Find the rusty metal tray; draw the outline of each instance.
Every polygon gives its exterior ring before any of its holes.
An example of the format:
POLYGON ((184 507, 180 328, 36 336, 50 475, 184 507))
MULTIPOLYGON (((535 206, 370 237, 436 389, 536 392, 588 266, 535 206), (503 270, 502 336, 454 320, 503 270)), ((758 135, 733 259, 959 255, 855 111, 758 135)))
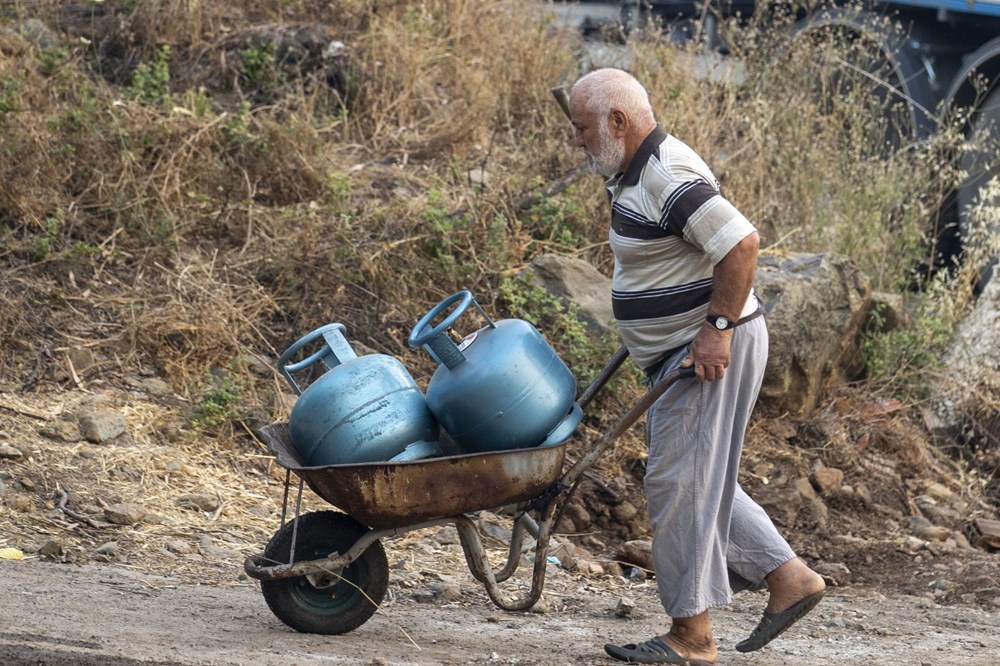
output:
POLYGON ((564 460, 567 442, 554 445, 494 452, 456 455, 402 462, 378 462, 310 467, 302 464, 291 442, 287 422, 269 424, 257 432, 281 466, 295 473, 321 498, 346 513, 359 522, 374 529, 389 529, 537 499, 559 477, 564 460))

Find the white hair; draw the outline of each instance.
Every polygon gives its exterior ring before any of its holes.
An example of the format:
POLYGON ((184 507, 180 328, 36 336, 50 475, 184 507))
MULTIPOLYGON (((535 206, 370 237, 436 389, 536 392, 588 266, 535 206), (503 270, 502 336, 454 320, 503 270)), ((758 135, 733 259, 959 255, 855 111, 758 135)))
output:
POLYGON ((585 105, 588 111, 600 117, 608 116, 614 108, 621 111, 634 120, 655 123, 655 118, 646 89, 642 85, 634 76, 622 70, 613 68, 601 68, 588 73, 574 83, 571 93, 579 92, 584 95, 585 105))

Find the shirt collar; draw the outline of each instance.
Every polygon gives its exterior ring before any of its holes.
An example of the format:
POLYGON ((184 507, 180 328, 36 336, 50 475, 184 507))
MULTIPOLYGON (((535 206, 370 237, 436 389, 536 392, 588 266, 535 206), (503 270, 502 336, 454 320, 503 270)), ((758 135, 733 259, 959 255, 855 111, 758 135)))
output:
POLYGON ((668 136, 667 132, 657 125, 644 140, 627 166, 617 179, 617 185, 622 186, 634 186, 638 184, 642 170, 652 155, 658 155, 658 149, 660 145, 668 136))

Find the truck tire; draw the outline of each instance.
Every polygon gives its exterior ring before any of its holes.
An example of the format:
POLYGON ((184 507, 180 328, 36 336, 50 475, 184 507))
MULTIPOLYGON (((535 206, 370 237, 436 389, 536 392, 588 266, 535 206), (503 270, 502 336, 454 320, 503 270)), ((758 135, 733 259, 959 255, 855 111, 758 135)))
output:
POLYGON ((933 113, 935 99, 929 88, 919 55, 913 51, 899 27, 872 14, 841 9, 833 9, 812 15, 797 22, 792 40, 814 44, 821 58, 824 43, 836 43, 854 46, 847 53, 848 60, 825 61, 821 59, 813 63, 814 71, 828 81, 831 87, 821 92, 831 104, 837 96, 855 89, 866 94, 871 104, 882 108, 885 124, 882 136, 872 136, 873 142, 881 145, 874 153, 883 155, 896 151, 902 146, 924 138, 937 129, 933 113))
MULTIPOLYGON (((975 116, 970 125, 969 138, 974 148, 962 155, 961 166, 968 176, 957 192, 959 233, 963 242, 978 230, 977 225, 989 223, 976 215, 976 205, 985 194, 984 188, 989 180, 1000 175, 1000 161, 997 157, 997 151, 1000 144, 1000 87, 996 87, 978 108, 975 116)), ((973 267, 979 272, 976 278, 977 290, 981 290, 991 279, 997 263, 997 255, 982 260, 980 266, 973 267)), ((992 229, 985 230, 996 238, 1000 231, 1000 226, 993 218, 992 229)), ((987 205, 1000 208, 1000 197, 995 196, 987 205)))

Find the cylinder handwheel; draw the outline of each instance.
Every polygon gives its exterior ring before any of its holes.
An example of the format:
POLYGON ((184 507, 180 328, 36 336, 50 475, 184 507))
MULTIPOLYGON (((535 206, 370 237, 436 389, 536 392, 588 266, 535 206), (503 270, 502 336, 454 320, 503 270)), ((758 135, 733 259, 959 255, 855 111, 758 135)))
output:
POLYGON ((346 335, 346 327, 338 322, 315 329, 298 340, 285 350, 279 359, 279 365, 285 373, 297 372, 324 358, 332 352, 329 346, 325 346, 304 360, 288 365, 289 360, 300 350, 305 346, 321 338, 330 331, 335 330, 339 331, 342 335, 346 335))
POLYGON ((435 338, 447 332, 474 301, 472 293, 466 289, 448 297, 438 304, 418 321, 408 337, 408 345, 412 347, 419 347, 429 342, 435 338), (453 306, 455 306, 454 310, 447 315, 437 326, 431 326, 432 321, 453 306))
MULTIPOLYGON (((269 608, 283 623, 300 632, 322 634, 344 634, 361 626, 376 612, 388 588, 388 562, 381 543, 376 541, 365 550, 362 555, 342 569, 291 578, 262 581, 261 589, 269 608)), ((369 529, 346 515, 333 510, 304 514, 295 521, 289 522, 278 531, 265 548, 264 559, 274 563, 289 563, 293 532, 295 537, 294 561, 298 562, 323 558, 333 553, 346 553, 369 529)))

